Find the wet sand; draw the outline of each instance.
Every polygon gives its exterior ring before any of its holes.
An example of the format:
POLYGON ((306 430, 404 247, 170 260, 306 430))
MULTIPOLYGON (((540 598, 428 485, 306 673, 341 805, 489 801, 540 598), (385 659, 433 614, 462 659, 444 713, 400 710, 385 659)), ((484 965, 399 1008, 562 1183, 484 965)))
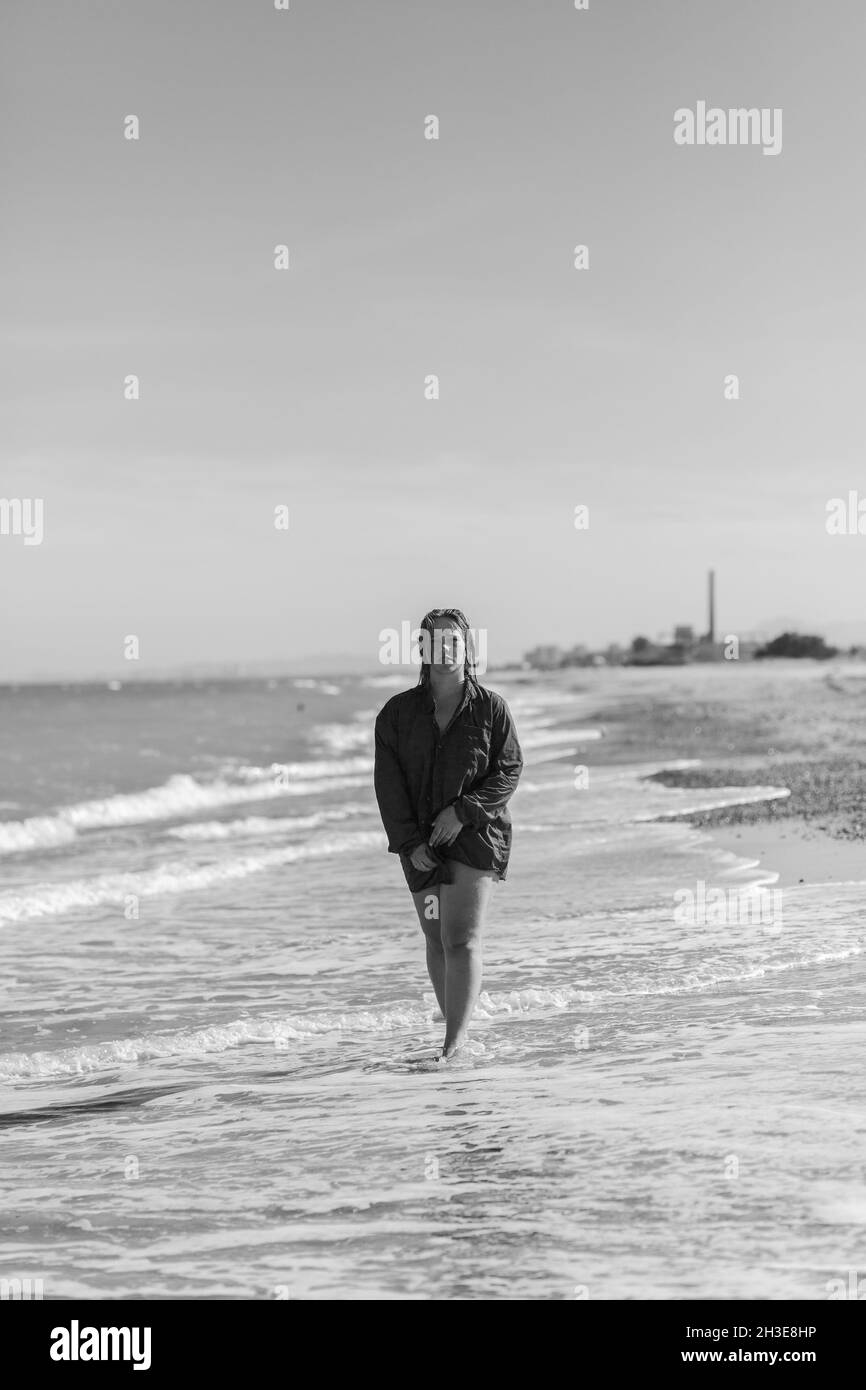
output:
POLYGON ((774 822, 737 826, 713 831, 713 839, 723 849, 756 862, 762 870, 779 875, 775 884, 782 888, 799 884, 844 883, 863 880, 866 869, 866 849, 859 841, 835 839, 824 832, 816 831, 792 817, 774 822))

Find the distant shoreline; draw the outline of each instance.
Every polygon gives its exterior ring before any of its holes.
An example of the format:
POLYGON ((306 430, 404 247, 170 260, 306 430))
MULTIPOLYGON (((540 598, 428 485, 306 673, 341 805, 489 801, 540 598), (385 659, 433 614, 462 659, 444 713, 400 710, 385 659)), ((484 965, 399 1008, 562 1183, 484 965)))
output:
MULTIPOLYGON (((0 678, 0 691, 47 687, 68 688, 104 688, 119 684, 122 688, 158 684, 232 683, 287 682, 306 679, 319 681, 358 680, 405 674, 407 686, 417 682, 418 666, 384 666, 376 661, 369 665, 337 664, 326 660, 321 668, 300 662, 297 668, 288 670, 282 667, 228 662, 203 667, 130 670, 126 668, 96 675, 78 676, 51 674, 0 678)), ((575 677, 590 680, 603 673, 644 673, 663 676, 684 670, 743 671, 757 666, 765 670, 814 667, 826 671, 837 666, 848 667, 864 663, 863 652, 840 651, 831 659, 771 657, 756 661, 750 656, 739 661, 697 659, 680 662, 658 661, 622 661, 598 664, 591 661, 547 668, 517 662, 489 663, 480 677, 483 684, 488 678, 519 682, 566 682, 575 677)))

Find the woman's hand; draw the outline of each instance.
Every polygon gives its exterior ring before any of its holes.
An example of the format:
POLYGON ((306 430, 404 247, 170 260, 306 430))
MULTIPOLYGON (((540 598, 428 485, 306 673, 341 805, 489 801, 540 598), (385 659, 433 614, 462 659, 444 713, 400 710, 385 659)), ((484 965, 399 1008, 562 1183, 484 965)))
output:
POLYGON ((434 847, 441 844, 448 845, 454 842, 464 827, 458 816, 452 804, 444 808, 436 817, 430 836, 430 844, 434 847))
POLYGON ((436 867, 436 862, 432 856, 427 845, 422 843, 413 850, 409 856, 411 862, 414 868, 420 871, 429 871, 436 867))

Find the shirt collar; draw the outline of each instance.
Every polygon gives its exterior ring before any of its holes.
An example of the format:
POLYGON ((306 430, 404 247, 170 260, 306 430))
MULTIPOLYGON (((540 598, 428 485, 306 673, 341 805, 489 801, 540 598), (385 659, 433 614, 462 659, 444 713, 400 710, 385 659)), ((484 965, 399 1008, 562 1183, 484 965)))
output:
MULTIPOLYGON (((471 680, 467 678, 464 684, 463 697, 456 713, 460 713, 473 701, 477 698, 478 692, 476 684, 471 680)), ((428 685, 419 687, 426 708, 432 713, 435 707, 431 687, 428 685)))

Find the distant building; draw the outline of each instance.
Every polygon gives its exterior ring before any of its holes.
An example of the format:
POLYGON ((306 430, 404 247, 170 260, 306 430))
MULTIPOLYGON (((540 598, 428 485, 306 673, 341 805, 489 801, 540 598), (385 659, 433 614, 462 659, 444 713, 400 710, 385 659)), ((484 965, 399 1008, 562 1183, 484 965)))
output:
POLYGON ((533 669, 547 670, 558 669, 562 664, 564 653, 559 646, 549 644, 536 647, 526 654, 524 659, 533 669))
POLYGON ((715 573, 713 569, 708 572, 708 629, 704 640, 710 644, 715 644, 715 573))

